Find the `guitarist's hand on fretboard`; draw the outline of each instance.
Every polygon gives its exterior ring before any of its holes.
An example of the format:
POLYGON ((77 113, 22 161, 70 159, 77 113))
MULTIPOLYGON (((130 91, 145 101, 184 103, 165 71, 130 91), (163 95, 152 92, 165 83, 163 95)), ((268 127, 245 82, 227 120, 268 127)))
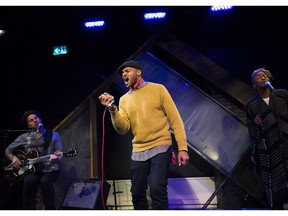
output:
POLYGON ((57 160, 58 158, 58 156, 54 154, 51 154, 49 160, 50 161, 57 160))
POLYGON ((61 160, 63 156, 63 154, 62 150, 57 150, 53 153, 55 154, 50 155, 50 161, 57 160, 61 160))

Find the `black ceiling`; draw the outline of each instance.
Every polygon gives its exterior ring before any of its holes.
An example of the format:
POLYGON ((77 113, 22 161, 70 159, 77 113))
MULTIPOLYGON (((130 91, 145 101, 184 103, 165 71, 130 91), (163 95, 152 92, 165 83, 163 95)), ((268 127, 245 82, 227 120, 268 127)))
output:
POLYGON ((78 105, 109 75, 155 33, 168 22, 171 31, 236 76, 249 84, 249 77, 253 69, 264 66, 271 70, 275 78, 275 84, 286 89, 283 71, 286 72, 286 63, 288 11, 288 7, 272 6, 248 6, 234 7, 232 11, 212 14, 207 6, 142 6, 0 6, 0 29, 5 29, 6 33, 0 38, 1 80, 0 92, 2 101, 1 109, 3 116, 0 126, 0 130, 21 128, 20 121, 21 114, 27 109, 34 108, 40 110, 45 117, 46 123, 53 127, 78 105), (167 12, 168 20, 156 23, 148 23, 143 21, 143 13, 152 10, 157 11, 161 9, 167 12), (94 19, 106 19, 106 28, 99 30, 86 30, 82 22, 94 19), (52 56, 52 46, 68 44, 69 56, 52 56))

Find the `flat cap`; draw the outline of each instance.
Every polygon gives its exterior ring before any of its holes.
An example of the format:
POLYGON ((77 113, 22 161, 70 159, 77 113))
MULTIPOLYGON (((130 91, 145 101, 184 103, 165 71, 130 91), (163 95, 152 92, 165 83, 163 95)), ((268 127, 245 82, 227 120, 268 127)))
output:
POLYGON ((26 111, 23 115, 22 114, 21 121, 24 126, 27 126, 27 117, 32 114, 34 114, 38 116, 39 117, 40 117, 40 113, 36 110, 28 110, 30 111, 26 111))
POLYGON ((140 62, 133 60, 129 60, 131 61, 127 61, 125 62, 120 66, 119 67, 117 70, 120 75, 122 74, 122 70, 126 67, 131 67, 136 68, 142 70, 142 68, 140 62))

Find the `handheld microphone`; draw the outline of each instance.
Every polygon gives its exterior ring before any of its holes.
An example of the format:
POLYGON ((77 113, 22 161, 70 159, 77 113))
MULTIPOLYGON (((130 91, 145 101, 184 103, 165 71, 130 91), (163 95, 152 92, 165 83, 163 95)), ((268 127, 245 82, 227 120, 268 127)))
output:
POLYGON ((41 129, 43 126, 43 124, 41 123, 39 123, 37 128, 36 133, 38 133, 41 129))
POLYGON ((109 108, 113 106, 115 102, 114 97, 110 94, 106 92, 105 91, 104 95, 111 96, 112 98, 111 102, 107 105, 107 108, 109 108))
POLYGON ((269 81, 266 81, 265 84, 270 90, 273 90, 274 88, 269 81))

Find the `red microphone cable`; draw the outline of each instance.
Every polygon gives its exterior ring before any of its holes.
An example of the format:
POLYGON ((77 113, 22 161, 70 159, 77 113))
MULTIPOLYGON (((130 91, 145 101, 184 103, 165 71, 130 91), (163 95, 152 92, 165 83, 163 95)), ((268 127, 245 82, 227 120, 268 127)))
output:
POLYGON ((103 210, 106 210, 106 206, 105 202, 103 189, 104 185, 104 153, 105 137, 105 117, 107 109, 106 107, 103 114, 102 122, 102 126, 103 130, 102 131, 102 148, 101 159, 102 157, 101 162, 101 181, 100 185, 101 197, 103 210))

